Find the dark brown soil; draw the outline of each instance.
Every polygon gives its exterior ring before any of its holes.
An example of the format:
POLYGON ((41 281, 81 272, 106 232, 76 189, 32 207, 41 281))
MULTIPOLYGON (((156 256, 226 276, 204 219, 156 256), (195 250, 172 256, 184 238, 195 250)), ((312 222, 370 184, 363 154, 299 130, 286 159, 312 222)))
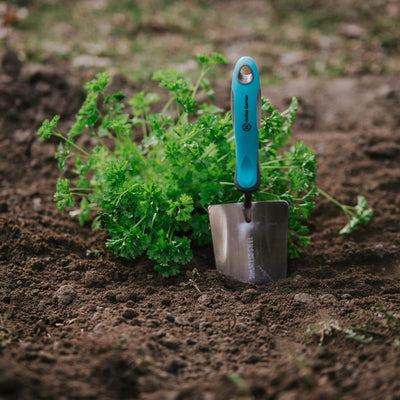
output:
MULTIPOLYGON (((199 268, 197 283, 201 294, 191 285, 181 286, 188 281, 184 273, 174 279, 162 280, 145 259, 130 262, 114 258, 104 247, 105 232, 93 232, 56 209, 52 199, 58 172, 53 156, 56 143, 41 143, 35 134, 42 120, 59 112, 69 124, 81 100, 81 90, 68 71, 57 71, 50 66, 22 65, 20 77, 0 74, 0 399, 165 399, 184 400, 267 399, 400 399, 400 82, 398 77, 367 77, 327 80, 296 80, 287 82, 284 87, 264 88, 262 93, 282 109, 294 94, 301 100, 294 136, 307 142, 319 155, 319 186, 342 201, 353 205, 358 194, 364 194, 375 211, 372 222, 346 237, 337 235, 346 219, 336 207, 321 198, 310 220, 313 241, 299 260, 289 262, 289 278, 264 286, 241 284, 220 276, 215 270, 211 248, 200 249, 188 269, 199 268)), ((220 105, 228 107, 229 82, 219 88, 220 105)))

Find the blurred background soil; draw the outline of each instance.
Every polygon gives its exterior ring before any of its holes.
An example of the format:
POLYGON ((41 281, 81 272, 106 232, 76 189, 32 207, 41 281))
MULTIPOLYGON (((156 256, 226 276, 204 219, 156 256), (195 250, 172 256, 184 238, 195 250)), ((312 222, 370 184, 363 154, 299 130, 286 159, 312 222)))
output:
POLYGON ((199 53, 221 52, 232 64, 243 54, 251 55, 260 65, 262 84, 277 83, 291 77, 317 76, 322 77, 350 76, 364 74, 398 74, 400 70, 400 6, 398 0, 251 0, 244 2, 233 0, 214 1, 208 0, 157 0, 137 1, 89 0, 85 1, 25 0, 17 0, 0 3, 0 52, 8 46, 16 50, 20 58, 26 61, 67 63, 79 70, 89 71, 100 68, 122 72, 134 81, 150 79, 154 70, 173 68, 189 71, 196 67, 192 55, 199 53))

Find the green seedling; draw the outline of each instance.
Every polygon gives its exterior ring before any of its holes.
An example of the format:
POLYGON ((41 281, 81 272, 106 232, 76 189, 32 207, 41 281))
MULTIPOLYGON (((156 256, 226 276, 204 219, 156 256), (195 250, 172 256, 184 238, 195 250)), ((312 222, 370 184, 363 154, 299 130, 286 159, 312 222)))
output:
POLYGON ((183 287, 190 286, 194 287, 199 294, 201 294, 201 291, 198 286, 196 281, 200 276, 200 274, 196 267, 192 270, 187 270, 186 273, 188 280, 187 282, 182 282, 179 284, 183 287))
POLYGON ((376 305, 377 308, 380 316, 382 316, 385 318, 386 326, 391 329, 399 329, 400 327, 400 315, 392 313, 384 309, 382 303, 378 302, 376 305))
POLYGON ((331 336, 335 332, 340 332, 345 334, 346 339, 353 340, 361 344, 368 344, 372 342, 373 338, 372 336, 367 337, 359 332, 362 331, 367 331, 366 329, 355 327, 343 327, 339 325, 338 321, 334 320, 324 321, 314 325, 308 327, 304 339, 305 345, 308 341, 308 337, 317 337, 319 346, 323 345, 326 337, 331 336))
POLYGON ((86 252, 86 256, 88 257, 99 258, 100 256, 100 250, 96 249, 87 249, 86 252))
MULTIPOLYGON (((198 80, 194 83, 177 70, 159 71, 153 77, 169 95, 160 112, 152 113, 154 103, 160 102, 160 95, 153 93, 140 92, 127 100, 122 92, 110 93, 109 85, 111 80, 109 73, 100 73, 85 85, 87 95, 72 127, 65 135, 57 127, 59 116, 44 121, 38 132, 42 139, 54 137, 60 141, 55 155, 61 171, 72 169, 76 177, 72 180, 60 176, 54 197, 60 210, 68 209, 83 225, 96 214, 92 224, 108 230, 109 235, 106 244, 117 256, 134 259, 144 254, 154 262, 156 270, 164 277, 176 276, 181 265, 185 265, 193 258, 192 247, 212 243, 207 209, 209 205, 242 201, 232 179, 235 168, 235 147, 231 111, 225 113, 213 103, 213 92, 206 76, 211 68, 226 61, 221 55, 214 53, 210 56, 197 56, 201 66, 198 80), (77 141, 81 135, 90 135, 96 143, 91 148, 81 147, 77 141)), ((260 164, 261 188, 254 196, 254 201, 285 200, 289 205, 289 224, 288 253, 290 258, 297 258, 311 240, 305 221, 313 210, 318 190, 316 186, 316 155, 302 142, 292 142, 292 127, 297 109, 297 101, 294 97, 289 108, 281 113, 267 100, 262 98, 262 114, 260 130, 260 164)), ((355 210, 357 218, 365 218, 363 207, 355 210)), ((347 231, 354 229, 353 223, 347 231)))
POLYGON ((249 386, 238 374, 234 373, 231 373, 227 375, 228 382, 229 380, 240 392, 244 394, 249 394, 250 392, 250 390, 249 386))

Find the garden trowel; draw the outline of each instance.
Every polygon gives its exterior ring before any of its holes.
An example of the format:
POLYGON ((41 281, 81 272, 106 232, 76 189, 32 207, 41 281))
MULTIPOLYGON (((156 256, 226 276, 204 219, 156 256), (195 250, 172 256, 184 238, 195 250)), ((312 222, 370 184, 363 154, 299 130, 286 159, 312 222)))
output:
POLYGON ((258 189, 260 184, 260 176, 258 155, 259 133, 261 114, 261 97, 260 82, 257 67, 253 59, 249 57, 242 57, 236 64, 233 72, 231 105, 236 145, 236 160, 235 183, 237 189, 244 193, 244 202, 209 206, 209 213, 215 258, 217 270, 222 273, 233 277, 239 281, 257 283, 266 283, 286 277, 287 263, 288 209, 288 204, 284 201, 274 201, 252 202, 252 193, 258 189))

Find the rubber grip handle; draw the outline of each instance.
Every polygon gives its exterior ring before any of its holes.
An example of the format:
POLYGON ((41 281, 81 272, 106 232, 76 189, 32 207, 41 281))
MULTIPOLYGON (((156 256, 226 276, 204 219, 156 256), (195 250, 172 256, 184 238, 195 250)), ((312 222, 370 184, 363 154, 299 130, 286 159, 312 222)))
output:
POLYGON ((260 182, 260 177, 258 155, 259 133, 261 114, 261 97, 259 73, 256 64, 252 58, 247 56, 239 59, 235 66, 233 73, 232 84, 231 109, 232 113, 236 147, 236 159, 235 182, 237 189, 245 193, 253 192, 258 189, 260 182))

